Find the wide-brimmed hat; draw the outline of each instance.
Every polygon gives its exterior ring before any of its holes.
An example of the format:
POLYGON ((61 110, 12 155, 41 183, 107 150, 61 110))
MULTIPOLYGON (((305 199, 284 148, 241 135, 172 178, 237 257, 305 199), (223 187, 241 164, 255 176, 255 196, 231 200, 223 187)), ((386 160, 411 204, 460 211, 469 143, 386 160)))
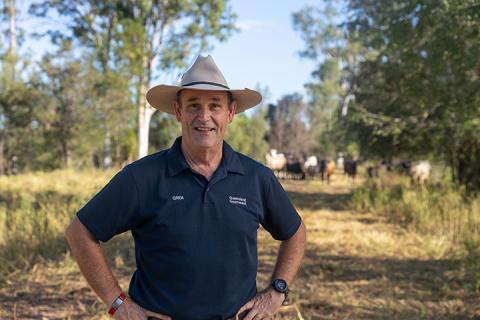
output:
POLYGON ((179 85, 158 85, 151 88, 147 91, 146 96, 148 103, 153 107, 157 109, 171 114, 175 114, 173 102, 176 100, 177 92, 184 89, 207 90, 214 90, 227 91, 231 92, 233 99, 237 101, 237 108, 236 113, 242 112, 250 108, 255 106, 261 102, 262 97, 259 92, 247 88, 243 89, 230 89, 223 75, 209 54, 207 57, 198 56, 194 63, 183 75, 179 85))

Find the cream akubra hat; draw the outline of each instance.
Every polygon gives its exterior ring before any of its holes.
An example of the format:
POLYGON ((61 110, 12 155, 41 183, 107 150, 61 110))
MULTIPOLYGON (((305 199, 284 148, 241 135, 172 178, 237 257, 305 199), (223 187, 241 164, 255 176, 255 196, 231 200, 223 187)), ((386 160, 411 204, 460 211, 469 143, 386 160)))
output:
POLYGON ((157 109, 175 115, 173 102, 176 100, 177 92, 184 89, 205 90, 214 90, 227 91, 231 92, 233 99, 237 101, 237 108, 236 113, 242 112, 250 108, 255 106, 261 102, 262 97, 259 92, 247 88, 243 89, 230 89, 222 73, 215 63, 212 57, 209 55, 206 57, 198 56, 193 64, 183 75, 181 79, 180 85, 158 85, 151 88, 147 91, 146 96, 148 103, 153 107, 157 109))

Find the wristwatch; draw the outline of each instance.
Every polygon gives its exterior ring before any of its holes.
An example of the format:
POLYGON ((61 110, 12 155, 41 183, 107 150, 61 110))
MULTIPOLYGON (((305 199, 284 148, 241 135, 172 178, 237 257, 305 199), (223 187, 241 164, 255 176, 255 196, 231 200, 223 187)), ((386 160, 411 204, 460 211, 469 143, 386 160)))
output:
POLYGON ((289 290, 288 285, 286 281, 282 279, 274 279, 271 284, 271 285, 277 292, 284 293, 285 295, 285 299, 287 298, 289 290))

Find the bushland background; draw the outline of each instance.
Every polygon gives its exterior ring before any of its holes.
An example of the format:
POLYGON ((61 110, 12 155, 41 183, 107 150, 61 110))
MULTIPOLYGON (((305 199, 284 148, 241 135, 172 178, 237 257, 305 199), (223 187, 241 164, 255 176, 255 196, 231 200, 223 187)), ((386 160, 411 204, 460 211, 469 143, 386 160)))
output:
MULTIPOLYGON (((237 115, 225 138, 237 150, 263 162, 269 148, 298 155, 314 155, 335 160, 341 152, 345 158, 361 158, 359 179, 352 183, 338 170, 330 186, 317 181, 282 181, 309 228, 309 248, 291 306, 278 317, 317 319, 360 318, 468 319, 478 316, 480 277, 479 199, 480 181, 480 6, 479 0, 449 1, 372 1, 346 0, 341 2, 323 1, 291 13, 291 25, 304 45, 298 48, 299 59, 310 60, 315 66, 305 83, 306 93, 288 92, 274 102, 267 99, 250 113, 237 115), (433 174, 425 186, 414 186, 402 172, 382 172, 376 180, 363 178, 366 165, 405 160, 429 160, 433 165, 433 174)), ((238 17, 228 1, 32 1, 20 19, 16 0, 3 0, 0 9, 0 317, 10 319, 99 318, 104 311, 78 273, 63 238, 63 230, 78 209, 124 165, 140 157, 168 147, 180 131, 174 117, 156 112, 145 103, 145 93, 157 72, 173 76, 197 54, 211 48, 214 39, 221 44, 240 31, 236 25, 238 17), (20 50, 31 36, 50 40, 51 47, 35 62, 20 50), (25 15, 60 23, 44 32, 22 28, 25 15)), ((106 248, 125 286, 133 266, 131 247, 126 234, 106 248)), ((262 234, 260 282, 267 280, 276 244, 262 234)), ((256 87, 268 97, 268 83, 256 87)))

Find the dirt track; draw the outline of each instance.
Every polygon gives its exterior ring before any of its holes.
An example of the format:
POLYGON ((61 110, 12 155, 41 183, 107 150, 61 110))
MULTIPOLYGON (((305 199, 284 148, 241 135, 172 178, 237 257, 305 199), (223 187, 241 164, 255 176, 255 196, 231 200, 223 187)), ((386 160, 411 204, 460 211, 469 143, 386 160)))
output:
MULTIPOLYGON (((275 318, 280 319, 475 319, 475 310, 479 300, 466 294, 459 276, 459 262, 445 258, 434 239, 428 239, 408 232, 368 213, 351 212, 347 207, 352 185, 339 175, 330 185, 314 182, 291 181, 284 184, 305 222, 309 231, 307 251, 303 266, 293 287, 289 306, 284 307, 275 318)), ((58 261, 45 262, 28 271, 20 271, 10 276, 6 287, 0 289, 0 319, 105 319, 103 306, 96 298, 81 277, 74 262, 68 256, 58 261)), ((128 236, 123 236, 110 243, 107 248, 116 272, 124 288, 128 287, 129 275, 133 267, 133 257, 132 246, 128 236)), ((266 284, 273 266, 277 244, 263 230, 260 234, 260 261, 258 282, 260 288, 266 284)))

